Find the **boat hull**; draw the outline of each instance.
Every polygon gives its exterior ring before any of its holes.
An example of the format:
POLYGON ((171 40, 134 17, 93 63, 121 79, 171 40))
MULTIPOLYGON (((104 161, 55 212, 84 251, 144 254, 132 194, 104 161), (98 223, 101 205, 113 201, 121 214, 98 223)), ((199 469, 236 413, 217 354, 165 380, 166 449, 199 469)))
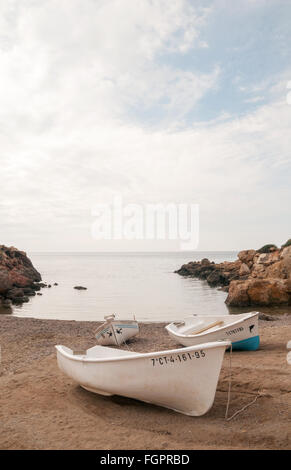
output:
POLYGON ((232 348, 233 350, 237 350, 254 351, 258 349, 260 344, 260 339, 259 335, 255 335, 257 336, 247 338, 239 341, 236 341, 232 342, 232 348))
POLYGON ((138 334, 139 330, 138 321, 127 321, 121 320, 119 321, 111 321, 110 323, 106 323, 97 329, 95 336, 97 341, 97 344, 105 346, 106 345, 115 345, 119 346, 134 336, 138 334))
POLYGON ((205 414, 212 406, 214 399, 225 350, 231 344, 227 342, 217 342, 219 343, 204 344, 194 347, 140 354, 98 346, 87 351, 87 355, 79 356, 73 355, 71 350, 62 346, 57 346, 57 360, 60 369, 84 388, 95 393, 105 395, 120 395, 165 407, 190 416, 199 416, 205 414), (118 358, 112 357, 94 358, 94 350, 99 353, 95 348, 102 348, 101 354, 122 355, 118 358))
POLYGON ((235 350, 248 350, 253 351, 259 348, 260 341, 258 329, 258 312, 254 313, 222 316, 195 316, 185 319, 185 324, 177 327, 174 322, 166 326, 167 333, 180 344, 186 346, 197 345, 202 342, 221 341, 229 340, 232 344, 232 348, 235 350), (205 322, 213 322, 221 320, 229 323, 219 328, 214 328, 199 334, 187 334, 187 331, 191 331, 191 325, 193 327, 201 322, 201 326, 205 322))

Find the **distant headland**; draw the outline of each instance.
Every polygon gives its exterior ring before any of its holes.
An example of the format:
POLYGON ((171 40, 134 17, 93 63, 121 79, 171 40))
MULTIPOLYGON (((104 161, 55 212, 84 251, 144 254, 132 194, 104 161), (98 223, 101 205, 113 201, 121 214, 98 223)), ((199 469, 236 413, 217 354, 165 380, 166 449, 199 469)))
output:
POLYGON ((233 307, 291 305, 291 239, 290 239, 280 248, 272 244, 266 245, 258 250, 251 249, 240 251, 237 260, 232 262, 214 263, 205 258, 198 262, 193 261, 185 264, 175 272, 183 276, 195 277, 206 281, 211 287, 219 287, 227 292, 226 305, 233 307))
POLYGON ((14 247, 7 247, 3 245, 0 245, 0 303, 4 307, 10 307, 11 304, 21 304, 29 301, 29 297, 34 295, 41 289, 42 285, 41 281, 42 279, 41 275, 35 268, 25 252, 21 251, 14 247))

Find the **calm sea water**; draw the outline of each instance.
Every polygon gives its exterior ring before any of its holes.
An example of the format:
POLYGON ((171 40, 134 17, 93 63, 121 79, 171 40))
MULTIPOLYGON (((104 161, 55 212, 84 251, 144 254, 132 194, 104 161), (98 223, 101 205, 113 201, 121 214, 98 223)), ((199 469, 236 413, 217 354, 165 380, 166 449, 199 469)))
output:
POLYGON ((216 262, 227 260, 233 260, 237 257, 235 252, 200 252, 190 253, 183 252, 179 253, 37 253, 29 255, 35 267, 41 272, 44 281, 52 284, 56 281, 59 285, 41 290, 42 296, 32 297, 29 303, 13 307, 13 315, 46 319, 87 320, 102 320, 104 315, 113 313, 118 314, 120 318, 125 318, 134 314, 139 321, 167 321, 179 319, 194 313, 204 314, 219 313, 225 314, 229 313, 224 302, 227 294, 209 287, 206 282, 195 279, 185 278, 173 272, 183 264, 192 260, 200 260, 205 257, 216 262), (85 286, 88 290, 80 291, 73 289, 77 285, 85 286))

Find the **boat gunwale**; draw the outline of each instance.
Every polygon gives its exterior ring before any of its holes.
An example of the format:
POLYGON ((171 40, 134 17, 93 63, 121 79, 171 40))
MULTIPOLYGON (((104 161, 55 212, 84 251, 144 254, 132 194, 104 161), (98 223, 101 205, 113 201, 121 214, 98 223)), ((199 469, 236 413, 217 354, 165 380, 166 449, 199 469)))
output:
MULTIPOLYGON (((174 322, 169 323, 171 324, 164 326, 167 331, 175 336, 183 338, 194 338, 206 336, 216 332, 222 331, 222 330, 227 328, 232 327, 249 319, 253 317, 258 317, 259 313, 260 312, 251 312, 244 318, 238 319, 238 320, 230 324, 219 327, 212 331, 204 332, 196 334, 182 334, 175 331, 170 327, 176 323, 174 322)), ((229 317, 229 315, 221 315, 220 318, 227 317, 229 317)), ((211 316, 217 316, 215 315, 208 315, 211 316)), ((207 315, 206 315, 202 317, 207 317, 207 315)), ((193 318, 191 317, 186 317, 189 318, 193 318)))
POLYGON ((119 324, 122 325, 132 325, 136 326, 137 329, 138 327, 138 322, 135 320, 114 320, 112 321, 106 321, 104 322, 96 328, 95 333, 98 333, 99 331, 100 330, 107 329, 112 325, 119 326, 119 324), (116 324, 118 325, 115 325, 116 324))
MULTIPOLYGON (((74 355, 69 353, 62 348, 66 347, 62 345, 56 345, 55 348, 62 356, 67 358, 73 361, 87 363, 98 363, 117 362, 127 360, 141 359, 145 358, 146 359, 163 355, 163 356, 173 354, 182 354, 186 352, 205 349, 213 349, 219 347, 225 347, 225 349, 231 345, 231 341, 224 340, 226 341, 219 341, 202 343, 197 345, 190 346, 168 350, 164 350, 151 352, 147 353, 139 353, 130 351, 131 354, 120 356, 105 357, 101 358, 95 357, 87 357, 87 355, 74 355)), ((107 348, 107 346, 99 346, 103 348, 107 348)), ((109 349, 115 349, 113 348, 108 348, 109 349)))

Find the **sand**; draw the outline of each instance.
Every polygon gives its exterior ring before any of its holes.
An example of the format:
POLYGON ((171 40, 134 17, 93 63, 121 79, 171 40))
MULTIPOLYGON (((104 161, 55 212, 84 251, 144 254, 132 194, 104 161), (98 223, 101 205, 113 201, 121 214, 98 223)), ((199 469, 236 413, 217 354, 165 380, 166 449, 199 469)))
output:
MULTIPOLYGON (((232 387, 229 417, 257 398, 254 403, 229 421, 225 420, 229 371, 229 353, 226 352, 213 407, 207 414, 201 417, 190 417, 156 406, 118 396, 110 397, 99 396, 84 390, 61 372, 57 367, 54 344, 63 344, 73 348, 87 348, 95 345, 93 331, 99 323, 32 319, 0 315, 0 340, 2 355, 0 374, 0 449, 197 449, 291 449, 291 367, 286 360, 286 344, 291 338, 291 316, 272 322, 260 321, 261 347, 257 352, 232 352, 232 387)), ((177 347, 167 334, 162 323, 140 324, 140 336, 130 342, 130 350, 147 351, 177 347)))

